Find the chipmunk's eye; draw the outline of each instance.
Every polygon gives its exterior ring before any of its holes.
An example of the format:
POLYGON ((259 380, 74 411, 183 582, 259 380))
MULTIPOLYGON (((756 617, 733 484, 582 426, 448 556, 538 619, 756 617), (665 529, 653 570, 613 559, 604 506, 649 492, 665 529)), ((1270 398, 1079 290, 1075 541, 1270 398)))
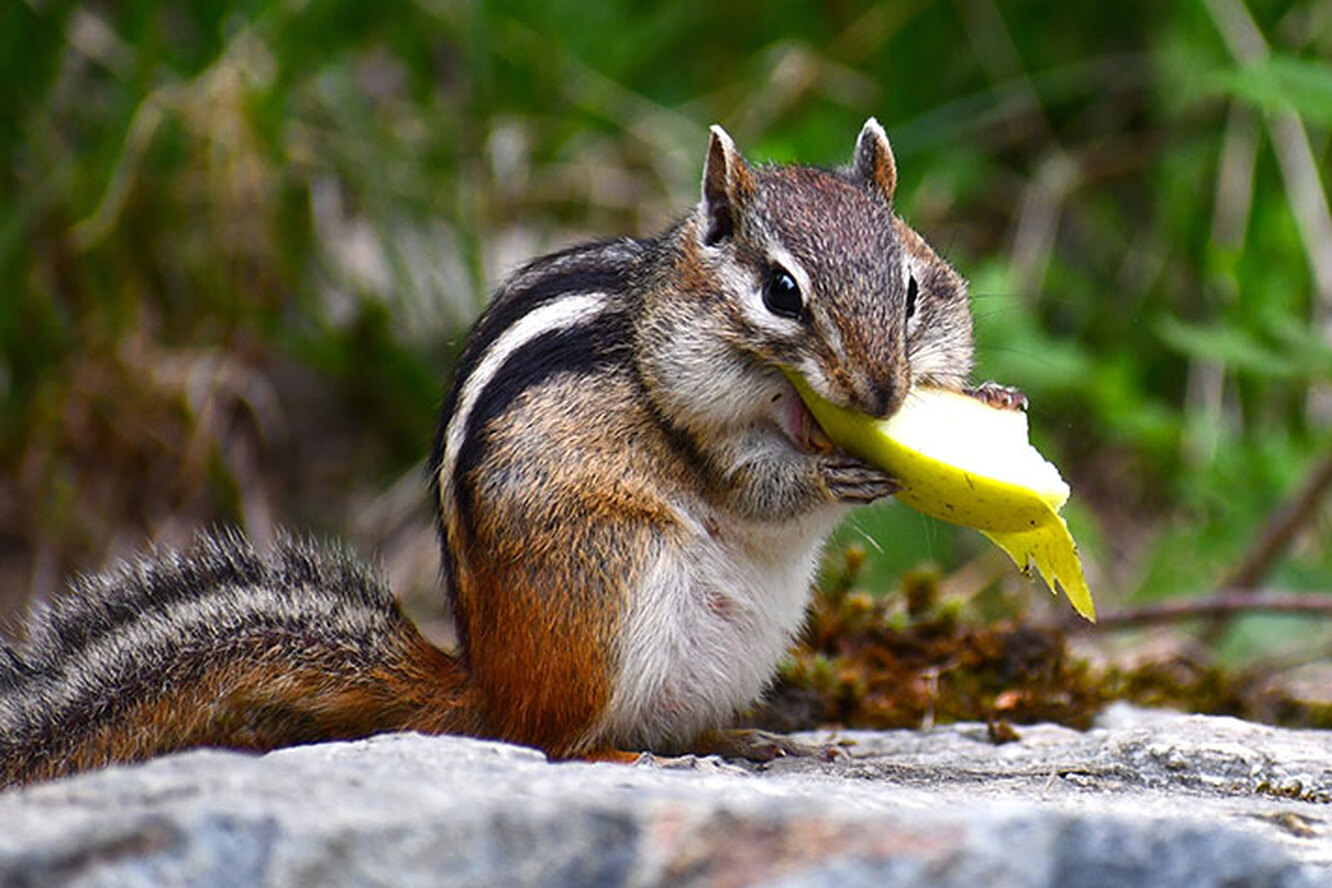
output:
POLYGON ((907 289, 905 311, 905 318, 908 320, 912 318, 915 312, 918 287, 914 275, 910 275, 907 289))
POLYGON ((790 273, 778 266, 774 266, 768 273, 763 288, 762 296, 765 307, 774 314, 784 318, 799 319, 803 311, 803 298, 799 287, 790 273))

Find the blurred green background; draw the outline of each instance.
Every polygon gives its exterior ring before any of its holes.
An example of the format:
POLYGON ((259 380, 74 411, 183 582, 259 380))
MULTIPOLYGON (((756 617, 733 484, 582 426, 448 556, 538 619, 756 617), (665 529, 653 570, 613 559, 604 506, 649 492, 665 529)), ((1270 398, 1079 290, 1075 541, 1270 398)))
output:
MULTIPOLYGON (((972 283, 982 377, 1019 385, 1029 394, 1034 437, 1074 483, 1073 522, 1102 612, 1144 602, 1210 595, 1233 584, 1270 517, 1301 490, 1332 451, 1332 232, 1326 200, 1332 119, 1332 3, 1219 0, 1069 4, 988 0, 690 4, 313 0, 57 2, 10 0, 0 5, 0 581, 9 607, 59 591, 65 577, 158 542, 183 544, 200 525, 239 524, 262 542, 280 525, 344 540, 385 563, 394 587, 425 614, 440 596, 422 467, 451 360, 491 288, 525 259, 589 235, 651 234, 693 204, 710 122, 722 122, 751 158, 842 164, 865 117, 877 115, 891 135, 901 175, 897 207, 972 283)), ((1008 570, 981 539, 892 506, 860 512, 841 536, 872 548, 869 581, 889 590, 900 570, 927 560, 941 566, 955 595, 980 598, 1008 570)), ((1332 513, 1325 500, 1307 511, 1280 557, 1242 583, 1280 592, 1332 593, 1332 513)), ((1332 635, 1319 619, 1247 617, 1205 637, 1231 657, 1325 658, 1332 635)))

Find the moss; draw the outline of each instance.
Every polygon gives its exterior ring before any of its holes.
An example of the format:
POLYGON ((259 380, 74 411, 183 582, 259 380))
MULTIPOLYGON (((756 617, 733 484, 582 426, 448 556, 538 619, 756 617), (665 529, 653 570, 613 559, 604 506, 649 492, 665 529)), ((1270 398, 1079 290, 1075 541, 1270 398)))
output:
POLYGON ((901 579, 901 596, 873 596, 855 585, 864 555, 854 550, 844 553, 844 567, 818 596, 803 640, 783 668, 776 691, 757 721, 773 727, 792 726, 792 708, 815 718, 802 726, 829 725, 859 728, 911 728, 937 721, 975 720, 990 723, 996 742, 1012 739, 1012 724, 1051 721, 1086 728, 1106 699, 1086 664, 1070 655, 1061 632, 1012 620, 983 624, 966 620, 962 608, 939 597, 939 575, 928 571, 910 572, 901 579))
POLYGON ((993 743, 1017 739, 1016 725, 1047 721, 1085 730, 1109 701, 1124 700, 1144 706, 1232 716, 1288 726, 1332 728, 1332 703, 1300 700, 1275 686, 1269 669, 1194 663, 1178 655, 1096 667, 1073 653, 1062 630, 1036 622, 1018 602, 1005 602, 1000 611, 1014 615, 996 620, 977 611, 993 611, 995 589, 988 589, 977 607, 949 600, 940 595, 940 575, 925 569, 903 574, 897 592, 874 594, 860 585, 865 554, 854 545, 841 553, 841 566, 818 592, 804 636, 787 662, 767 703, 751 717, 753 724, 778 731, 830 727, 873 729, 916 728, 936 722, 971 721, 987 723, 993 743))

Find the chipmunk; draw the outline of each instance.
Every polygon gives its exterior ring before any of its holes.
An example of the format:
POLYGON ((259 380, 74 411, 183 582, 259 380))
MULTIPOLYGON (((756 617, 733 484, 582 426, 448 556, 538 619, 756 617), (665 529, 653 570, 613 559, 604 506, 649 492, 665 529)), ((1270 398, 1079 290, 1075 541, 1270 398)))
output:
POLYGON ((914 382, 963 389, 972 367, 972 330, 965 283, 892 209, 897 173, 888 137, 872 117, 861 130, 849 167, 831 171, 796 165, 749 165, 721 127, 712 127, 698 207, 659 236, 580 245, 534 261, 504 282, 469 335, 442 412, 428 473, 437 504, 444 577, 461 647, 456 655, 437 650, 408 622, 375 574, 345 551, 286 539, 264 556, 233 534, 204 536, 185 554, 159 553, 75 584, 72 594, 36 618, 26 645, 0 647, 0 780, 11 785, 204 744, 253 750, 395 730, 466 734, 532 745, 557 758, 682 750, 759 699, 802 623, 823 541, 851 508, 895 493, 894 479, 833 447, 783 374, 797 372, 823 397, 875 417, 892 415, 914 382))

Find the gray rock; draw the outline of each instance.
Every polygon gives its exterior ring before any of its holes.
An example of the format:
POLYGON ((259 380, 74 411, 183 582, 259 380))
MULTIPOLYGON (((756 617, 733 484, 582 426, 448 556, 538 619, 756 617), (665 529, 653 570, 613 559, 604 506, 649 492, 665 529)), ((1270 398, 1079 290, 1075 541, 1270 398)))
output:
POLYGON ((763 768, 702 758, 649 765, 549 763, 536 752, 493 742, 401 735, 284 750, 262 757, 203 750, 0 795, 0 884, 7 886, 271 885, 740 886, 1108 886, 1267 886, 1287 888, 1332 884, 1328 799, 1332 798, 1332 733, 1275 729, 1234 720, 1115 709, 1087 734, 1049 725, 1022 728, 1020 742, 992 746, 983 726, 963 725, 918 732, 848 733, 831 739, 854 741, 850 756, 832 763, 787 758, 763 768))

